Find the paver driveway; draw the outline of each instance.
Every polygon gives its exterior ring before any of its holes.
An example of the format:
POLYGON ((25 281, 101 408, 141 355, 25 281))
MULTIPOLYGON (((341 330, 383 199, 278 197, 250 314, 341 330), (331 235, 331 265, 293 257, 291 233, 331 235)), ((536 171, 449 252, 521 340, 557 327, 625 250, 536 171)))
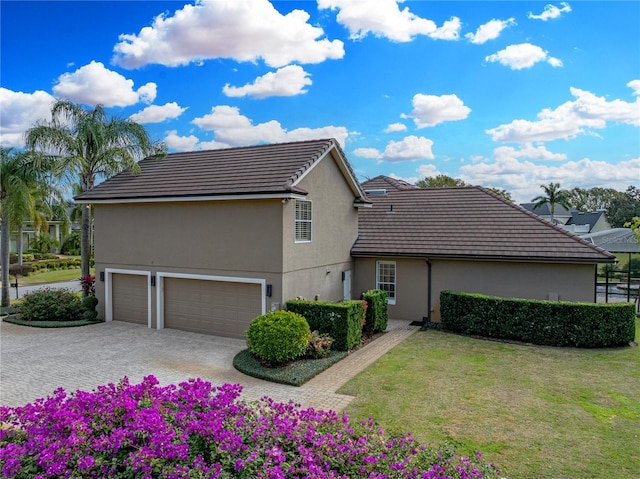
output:
POLYGON ((246 376, 233 368, 232 361, 235 355, 247 347, 244 340, 217 337, 168 329, 157 330, 123 322, 111 322, 74 328, 46 329, 25 327, 2 322, 0 326, 0 404, 7 406, 20 406, 51 394, 57 387, 62 387, 68 392, 93 389, 99 385, 117 382, 126 375, 132 383, 140 382, 144 376, 152 374, 164 385, 181 382, 193 377, 199 377, 216 385, 227 383, 240 383, 243 387, 243 398, 250 400, 268 396, 279 402, 293 401, 303 406, 341 411, 352 398, 334 393, 339 387, 387 351, 418 329, 405 322, 390 321, 387 334, 352 354, 301 387, 276 384, 246 376))

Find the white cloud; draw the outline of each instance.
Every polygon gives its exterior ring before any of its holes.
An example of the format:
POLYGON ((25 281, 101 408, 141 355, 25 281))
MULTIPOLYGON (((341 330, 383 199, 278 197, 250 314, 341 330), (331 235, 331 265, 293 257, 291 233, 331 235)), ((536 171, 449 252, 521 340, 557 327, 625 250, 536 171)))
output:
POLYGON ((430 127, 446 121, 454 121, 467 118, 471 110, 455 94, 438 96, 419 94, 415 94, 412 100, 414 110, 409 114, 403 114, 402 118, 412 118, 418 128, 430 127))
MULTIPOLYGON (((511 122, 486 131, 494 141, 525 143, 540 141, 549 141, 559 139, 570 139, 582 134, 591 133, 591 129, 600 129, 605 128, 608 122, 618 122, 640 126, 640 96, 636 96, 636 101, 632 103, 617 99, 608 102, 604 97, 599 97, 590 92, 571 87, 570 92, 575 97, 575 101, 568 101, 553 110, 544 108, 538 115, 539 120, 533 121, 518 119, 511 122)), ((635 89, 636 83, 632 81, 626 85, 635 89)))
POLYGON ((119 106, 127 106, 135 104, 141 101, 146 102, 154 101, 156 94, 156 84, 151 82, 144 85, 137 90, 133 89, 134 84, 133 80, 128 79, 116 72, 106 69, 101 62, 93 61, 89 64, 81 67, 74 72, 62 74, 58 79, 58 83, 53 87, 53 91, 56 96, 66 98, 74 102, 93 106, 99 104, 106 107, 119 106))
POLYGON ((310 17, 306 11, 296 9, 285 15, 278 12, 268 0, 199 0, 193 5, 186 5, 171 16, 163 13, 155 18, 152 25, 142 28, 138 34, 122 34, 114 48, 113 62, 126 68, 136 68, 152 63, 170 66, 177 66, 217 58, 230 58, 240 61, 256 61, 261 58, 271 67, 281 67, 294 62, 303 63, 319 63, 329 59, 343 58, 345 45, 339 40, 331 41, 325 38, 323 29, 307 23, 310 17))
POLYGON ((433 141, 424 137, 419 137, 411 135, 399 141, 390 141, 386 146, 384 152, 380 152, 377 148, 359 148, 354 151, 354 155, 371 159, 377 159, 378 163, 387 162, 394 162, 414 161, 434 158, 432 151, 433 141))
POLYGON ((352 39, 362 39, 370 33, 378 37, 384 37, 396 42, 409 42, 417 35, 427 35, 434 39, 453 40, 458 39, 461 25, 459 18, 453 17, 444 23, 440 28, 431 20, 417 16, 406 7, 401 10, 398 4, 403 0, 376 0, 375 6, 370 2, 347 0, 318 0, 318 9, 324 9, 339 10, 337 21, 348 29, 352 39))
POLYGON ((161 106, 159 105, 152 105, 147 107, 141 111, 130 116, 129 119, 132 121, 143 124, 154 123, 159 123, 169 119, 173 119, 179 117, 188 107, 180 107, 175 101, 161 106))
MULTIPOLYGON (((507 158, 524 158, 549 161, 562 161, 567 159, 566 154, 555 153, 551 152, 541 145, 535 147, 530 143, 525 143, 517 149, 509 146, 501 146, 494 149, 494 155, 496 159, 501 160, 507 158)), ((479 161, 471 160, 476 163, 479 161)))
POLYGON ((519 70, 531 67, 537 63, 543 61, 547 61, 552 67, 562 67, 562 61, 554 57, 550 57, 547 52, 540 47, 529 43, 510 45, 504 49, 494 54, 485 57, 485 61, 490 62, 497 62, 514 70, 519 70))
POLYGON ((424 137, 419 137, 411 135, 406 137, 400 141, 390 141, 387 145, 384 151, 380 157, 380 161, 393 162, 414 161, 434 158, 432 151, 433 141, 424 137))
POLYGON ((560 17, 562 13, 566 13, 571 12, 571 6, 566 2, 560 2, 561 8, 558 7, 551 4, 547 4, 541 14, 537 15, 530 12, 528 14, 528 18, 546 21, 550 19, 554 19, 560 17))
POLYGON ((292 96, 307 93, 305 87, 312 84, 309 74, 301 67, 297 65, 290 65, 279 69, 275 72, 270 72, 258 78, 251 84, 247 84, 241 87, 234 87, 227 84, 223 87, 223 93, 230 97, 239 97, 250 96, 258 98, 265 98, 275 96, 292 96))
POLYGON ((1 87, 0 88, 0 104, 2 107, 2 113, 0 116, 0 145, 3 147, 13 147, 20 148, 24 146, 24 135, 25 131, 33 126, 37 121, 41 120, 50 121, 51 117, 51 107, 56 99, 48 93, 40 90, 31 93, 17 92, 1 87))
POLYGON ((638 96, 639 94, 640 96, 640 80, 633 80, 628 83, 627 82, 627 86, 634 90, 634 95, 638 96))
POLYGON ((181 151, 192 151, 196 150, 199 140, 195 135, 183 136, 179 136, 176 130, 170 130, 167 134, 163 141, 167 146, 170 150, 181 151))
POLYGON ((499 37, 500 33, 506 28, 510 26, 516 25, 515 19, 513 17, 506 20, 493 19, 479 27, 475 33, 468 33, 464 36, 469 39, 474 44, 483 44, 488 41, 499 37))
POLYGON ((523 161, 505 156, 492 162, 485 162, 465 165, 460 168, 460 178, 470 184, 502 188, 508 191, 517 203, 530 202, 533 197, 541 194, 540 185, 558 181, 564 189, 570 189, 575 187, 590 188, 598 186, 612 188, 623 192, 637 177, 640 170, 640 158, 620 162, 616 165, 603 161, 595 161, 587 158, 576 161, 571 161, 557 165, 542 165, 528 161, 523 161))
POLYGON ((393 123, 388 126, 384 131, 386 133, 391 133, 395 132, 406 131, 407 129, 406 125, 405 125, 401 123, 393 123))
POLYGON ((252 145, 260 143, 275 143, 324 138, 334 138, 343 146, 350 132, 344 127, 340 126, 327 126, 319 128, 299 128, 291 130, 284 129, 278 121, 273 120, 257 124, 253 124, 252 120, 240 113, 237 107, 223 105, 212 107, 211 113, 195 119, 192 122, 204 130, 213 131, 216 142, 223 143, 230 146, 239 146, 252 145))
POLYGON ((435 165, 431 164, 422 164, 415 170, 418 174, 418 176, 403 177, 392 172, 388 176, 392 178, 405 181, 410 184, 414 184, 423 179, 429 177, 433 177, 437 176, 441 173, 435 165))
POLYGON ((372 159, 380 159, 382 155, 381 154, 379 150, 375 148, 358 148, 353 151, 354 155, 365 158, 372 159))

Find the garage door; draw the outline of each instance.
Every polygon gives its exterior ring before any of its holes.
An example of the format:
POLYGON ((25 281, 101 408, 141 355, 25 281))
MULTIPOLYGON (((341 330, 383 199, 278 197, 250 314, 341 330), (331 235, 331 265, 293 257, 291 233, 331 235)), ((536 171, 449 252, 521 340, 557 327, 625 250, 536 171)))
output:
POLYGON ((240 338, 244 338, 250 322, 262 313, 262 296, 260 284, 177 278, 166 277, 164 281, 164 323, 165 327, 201 333, 240 338))
POLYGON ((144 275, 113 273, 111 277, 113 320, 125 321, 139 324, 148 325, 148 277, 144 275))

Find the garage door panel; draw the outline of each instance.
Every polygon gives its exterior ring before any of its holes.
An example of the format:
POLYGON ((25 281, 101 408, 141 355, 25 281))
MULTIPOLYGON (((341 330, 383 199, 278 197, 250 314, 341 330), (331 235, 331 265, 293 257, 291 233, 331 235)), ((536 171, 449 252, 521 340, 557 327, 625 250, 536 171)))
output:
POLYGON ((146 275, 141 275, 118 273, 111 274, 112 302, 112 319, 139 324, 148 325, 148 287, 146 275))
POLYGON ((262 312, 261 284, 244 283, 165 277, 164 282, 164 323, 166 327, 201 333, 232 337, 243 338, 250 322, 262 312))

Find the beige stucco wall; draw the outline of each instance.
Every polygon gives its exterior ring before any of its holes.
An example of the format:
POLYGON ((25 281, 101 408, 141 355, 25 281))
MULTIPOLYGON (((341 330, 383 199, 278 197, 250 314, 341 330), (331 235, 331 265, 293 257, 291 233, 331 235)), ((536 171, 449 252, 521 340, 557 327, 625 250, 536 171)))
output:
POLYGON ((282 256, 283 260, 283 292, 285 300, 300 296, 312 300, 317 294, 322 300, 331 301, 343 299, 342 271, 351 270, 353 261, 350 255, 350 250, 357 237, 357 210, 353 205, 355 197, 332 156, 327 156, 317 163, 314 167, 299 183, 299 187, 309 192, 306 198, 312 202, 312 241, 308 243, 296 243, 294 235, 295 201, 290 201, 284 205, 283 214, 282 256))
MULTIPOLYGON (((264 279, 273 286, 273 297, 267 299, 267 309, 271 301, 281 302, 282 287, 281 278, 282 250, 282 215, 283 205, 280 200, 236 201, 111 204, 95 205, 95 243, 96 275, 108 268, 150 271, 153 276, 159 271, 207 275, 255 278, 264 279)), ((98 282, 96 294, 100 302, 98 309, 100 317, 104 317, 104 283, 98 282)), ((151 306, 155 309, 155 296, 151 306)))
MULTIPOLYGON (((524 263, 489 261, 432 260, 432 308, 431 321, 440 321, 439 297, 442 290, 450 290, 491 295, 510 298, 547 299, 593 302, 595 285, 594 265, 584 265, 549 263, 524 263)), ((428 270, 424 259, 357 258, 355 263, 354 292, 358 293, 375 287, 376 260, 396 260, 396 305, 389 305, 389 317, 395 319, 418 321, 427 316, 428 270)))

